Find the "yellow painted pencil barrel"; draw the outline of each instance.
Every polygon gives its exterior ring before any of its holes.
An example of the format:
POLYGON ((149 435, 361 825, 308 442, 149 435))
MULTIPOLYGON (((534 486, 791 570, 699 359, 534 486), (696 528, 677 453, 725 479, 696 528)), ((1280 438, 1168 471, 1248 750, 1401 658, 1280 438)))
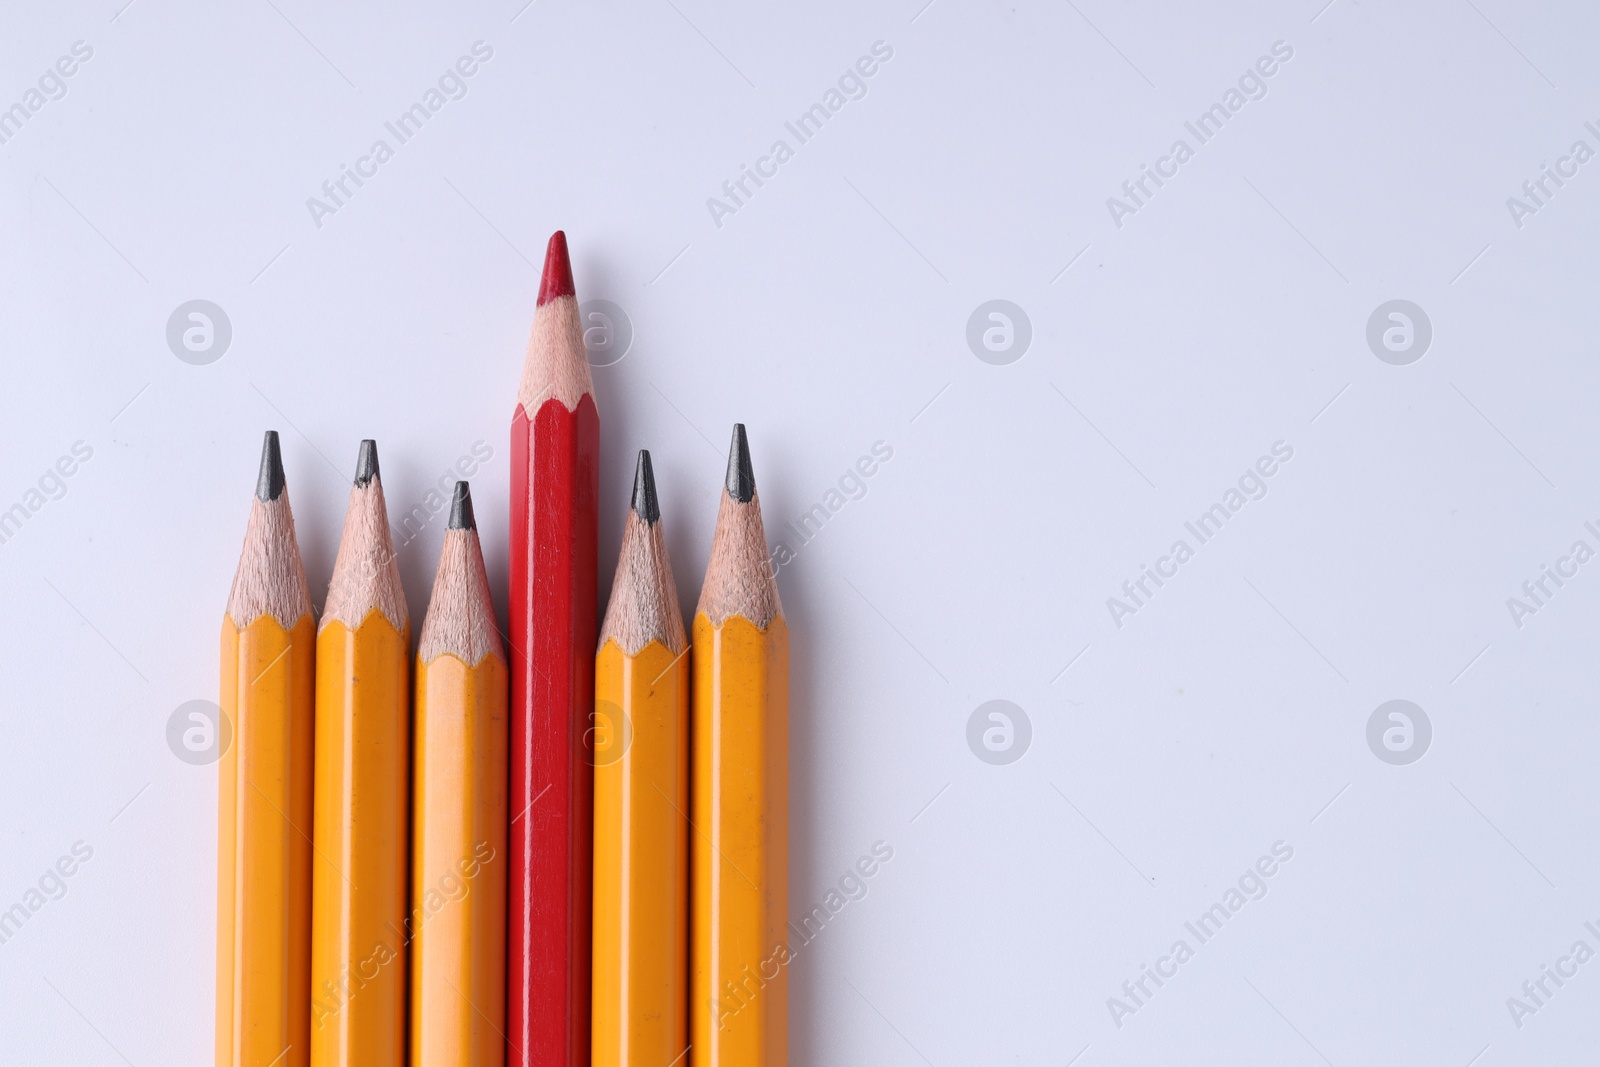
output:
POLYGON ((702 613, 693 622, 694 720, 694 821, 697 828, 693 886, 694 1062, 709 1067, 780 1067, 785 1061, 787 1034, 787 814, 788 802, 787 627, 780 615, 764 629, 737 615, 716 626, 702 613))
POLYGON ((689 666, 686 637, 662 527, 649 454, 641 450, 615 578, 597 653, 593 728, 594 798, 591 1054, 593 1067, 666 1067, 681 1063, 688 1044, 688 950, 689 666))
POLYGON ((653 640, 631 657, 614 641, 606 641, 596 660, 595 820, 593 946, 592 1054, 594 1067, 665 1067, 679 1057, 687 1046, 688 805, 688 658, 653 640))
POLYGON ((499 1067, 505 1062, 506 858, 508 746, 508 670, 501 650, 465 481, 457 490, 430 604, 420 637, 416 668, 410 933, 412 938, 410 1035, 411 1067, 499 1067))
POLYGON ((338 620, 325 625, 318 637, 314 910, 312 974, 312 1067, 397 1067, 404 1062, 406 865, 407 851, 407 667, 409 635, 375 612, 353 630, 338 620))
POLYGON ((787 941, 788 805, 788 634, 768 556, 743 425, 736 426, 726 485, 702 595, 693 624, 693 802, 691 946, 691 1063, 696 1067, 782 1067, 786 1062, 789 947, 787 941))
POLYGON ((402 1067, 405 1057, 409 735, 409 623, 395 565, 377 472, 375 447, 366 441, 317 641, 315 815, 313 874, 311 1067, 402 1067))
POLYGON ((222 711, 234 725, 231 744, 220 760, 217 1067, 295 1067, 307 1063, 310 921, 312 733, 314 629, 309 613, 287 630, 269 614, 241 629, 226 619, 222 636, 222 711))
POLYGON ((221 636, 220 709, 231 727, 232 739, 220 758, 219 775, 215 1064, 219 1067, 304 1067, 308 1059, 313 690, 315 637, 308 592, 295 539, 276 433, 268 432, 263 451, 261 475, 221 636))

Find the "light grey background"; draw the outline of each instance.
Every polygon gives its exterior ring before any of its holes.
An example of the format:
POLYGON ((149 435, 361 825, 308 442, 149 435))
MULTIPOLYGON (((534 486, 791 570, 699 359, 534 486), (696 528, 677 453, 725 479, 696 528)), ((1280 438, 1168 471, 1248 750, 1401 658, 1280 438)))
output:
MULTIPOLYGON (((882 440, 894 453, 779 574, 794 637, 791 912, 802 915, 878 840, 895 854, 793 964, 791 1061, 796 1064, 1538 1064, 1579 1061, 1600 1034, 1600 963, 1591 960, 1519 1027, 1506 1002, 1600 923, 1595 706, 1600 563, 1591 562, 1518 627, 1506 603, 1600 521, 1594 309, 1600 163, 1592 160, 1519 226, 1506 202, 1600 121, 1593 9, 1480 0, 1185 4, 963 2, 748 6, 691 0, 325 8, 298 0, 109 3, 11 6, 0 42, 0 107, 16 102, 79 40, 94 54, 0 150, 0 510, 18 503, 78 440, 94 454, 0 549, 5 745, 0 750, 0 909, 18 902, 77 840, 94 854, 0 949, 0 1061, 21 1064, 203 1064, 211 1058, 216 768, 177 760, 165 741, 172 709, 216 694, 216 641, 265 427, 279 428, 314 600, 325 590, 359 437, 379 439, 391 509, 406 511, 478 440, 494 451, 473 483, 493 578, 506 575, 507 428, 546 237, 568 230, 580 297, 615 301, 635 332, 627 358, 595 372, 603 428, 602 595, 614 557, 635 448, 652 448, 679 586, 690 611, 703 572, 730 423, 747 422, 771 540, 882 440), (494 57, 335 214, 315 224, 306 205, 479 40, 494 57), (1406 367, 1381 362, 1365 342, 1371 312, 1394 298, 1415 302, 1433 324, 1430 350, 1406 367), (1018 304, 1031 321, 1031 348, 1009 366, 980 361, 966 343, 968 316, 995 298, 1018 304), (168 315, 194 298, 224 308, 234 336, 222 359, 196 367, 167 348, 168 315), (1368 716, 1389 699, 1415 701, 1433 725, 1423 759, 1391 766, 1367 747, 1368 716), (1022 707, 1033 735, 1022 759, 986 763, 968 746, 968 717, 990 699, 1022 707), (1185 929, 1280 840, 1294 857, 1203 947, 1185 929), (1280 440, 1294 455, 1207 545, 1184 530, 1280 440), (1184 130, 1280 40, 1294 54, 1208 144, 1184 130), (784 130, 880 40, 894 53, 808 144, 784 130), (705 202, 782 137, 796 154, 719 227, 705 202), (1119 228, 1106 202, 1182 137, 1196 154, 1119 228), (1119 628, 1106 602, 1182 537, 1196 554, 1119 628), (1107 1002, 1182 937, 1196 955, 1118 1027, 1107 1002)), ((443 521, 400 551, 412 612, 422 615, 443 521)))

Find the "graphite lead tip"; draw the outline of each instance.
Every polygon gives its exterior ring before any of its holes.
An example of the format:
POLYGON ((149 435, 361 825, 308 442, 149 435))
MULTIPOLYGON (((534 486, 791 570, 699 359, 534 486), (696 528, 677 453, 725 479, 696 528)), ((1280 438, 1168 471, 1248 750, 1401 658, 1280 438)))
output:
POLYGON ((268 430, 265 434, 260 463, 260 469, 256 491, 257 498, 264 504, 277 499, 282 494, 285 484, 285 478, 278 431, 268 430))
POLYGON ((549 239, 537 304, 541 306, 559 297, 576 295, 567 245, 564 231, 557 230, 549 239))
POLYGON ((719 627, 728 616, 739 615, 763 629, 782 612, 778 594, 775 572, 764 531, 744 424, 735 424, 724 491, 720 501, 711 552, 697 610, 719 627))
POLYGON ((730 498, 739 503, 749 503, 755 495, 755 484, 745 425, 735 423, 730 448, 725 486, 730 498))
POLYGON ((474 511, 468 481, 458 480, 455 485, 448 525, 448 529, 467 530, 476 530, 474 511))
POLYGON ((631 503, 632 510, 647 524, 652 525, 658 521, 660 516, 657 494, 650 455, 647 450, 639 450, 631 503))
POLYGON ((363 439, 360 444, 357 467, 354 482, 357 487, 367 487, 375 479, 381 479, 375 439, 363 439))

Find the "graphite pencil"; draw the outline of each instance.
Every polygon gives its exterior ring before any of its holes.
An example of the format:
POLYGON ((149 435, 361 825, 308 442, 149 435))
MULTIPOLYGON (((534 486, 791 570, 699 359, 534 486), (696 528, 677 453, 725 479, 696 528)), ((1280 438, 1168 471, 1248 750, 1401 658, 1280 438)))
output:
POLYGON ((504 1021, 507 740, 507 677, 467 481, 457 481, 430 601, 420 633, 416 660, 411 911, 411 1067, 501 1067, 505 1057, 504 1021))
POLYGON ((691 1067, 725 1067, 730 1064, 784 1067, 787 1041, 788 632, 766 543, 745 428, 736 424, 710 559, 693 625, 692 819, 697 831, 691 843, 691 1067))
POLYGON ((390 535, 375 442, 362 441, 356 474, 317 639, 317 667, 312 950, 312 1067, 402 1067, 406 1049, 406 935, 409 739, 409 618, 390 535))
POLYGON ((304 1066, 308 1061, 314 665, 316 638, 309 593, 298 548, 276 431, 266 432, 257 487, 221 633, 220 708, 232 725, 233 737, 220 759, 215 1063, 217 1067, 304 1066))
POLYGON ((593 998, 593 1067, 664 1067, 680 1060, 687 1046, 689 662, 686 635, 666 545, 649 453, 641 450, 611 595, 595 661, 593 998))

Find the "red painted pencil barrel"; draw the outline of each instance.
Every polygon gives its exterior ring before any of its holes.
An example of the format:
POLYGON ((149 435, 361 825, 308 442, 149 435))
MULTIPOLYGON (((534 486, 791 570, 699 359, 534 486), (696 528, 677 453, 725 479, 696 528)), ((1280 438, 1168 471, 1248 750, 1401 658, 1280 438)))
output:
POLYGON ((508 1063, 521 1067, 589 1067, 590 993, 592 768, 584 743, 593 706, 594 647, 597 635, 597 578, 598 417, 592 396, 584 395, 572 411, 556 399, 546 400, 531 417, 519 404, 511 431, 511 796, 508 976, 508 1063))

